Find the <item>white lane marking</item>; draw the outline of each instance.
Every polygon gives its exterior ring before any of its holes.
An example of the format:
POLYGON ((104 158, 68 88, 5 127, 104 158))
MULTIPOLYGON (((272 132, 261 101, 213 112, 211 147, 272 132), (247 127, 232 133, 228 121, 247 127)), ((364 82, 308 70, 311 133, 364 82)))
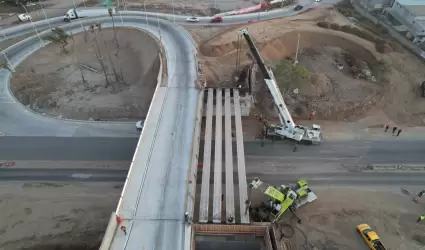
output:
POLYGON ((91 175, 93 174, 72 174, 71 176, 72 178, 87 179, 93 176, 91 175))

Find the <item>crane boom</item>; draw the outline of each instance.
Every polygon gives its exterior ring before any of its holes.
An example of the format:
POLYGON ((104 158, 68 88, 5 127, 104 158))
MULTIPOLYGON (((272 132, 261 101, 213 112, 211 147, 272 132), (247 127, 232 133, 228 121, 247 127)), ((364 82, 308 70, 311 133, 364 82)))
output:
POLYGON ((314 124, 312 130, 295 124, 289 111, 285 103, 282 95, 277 84, 273 73, 271 69, 267 68, 264 62, 247 29, 246 28, 239 31, 239 34, 244 37, 253 56, 264 78, 264 80, 273 98, 276 108, 277 106, 278 114, 281 124, 279 125, 272 125, 267 128, 269 133, 273 136, 277 136, 292 139, 298 141, 304 140, 313 143, 317 143, 321 141, 321 134, 319 125, 314 124))
POLYGON ((239 32, 245 39, 251 51, 251 53, 259 67, 270 92, 273 98, 279 114, 279 118, 282 124, 286 126, 290 129, 292 129, 296 126, 288 110, 280 91, 277 85, 272 71, 266 67, 262 58, 249 34, 247 29, 244 29, 239 32))

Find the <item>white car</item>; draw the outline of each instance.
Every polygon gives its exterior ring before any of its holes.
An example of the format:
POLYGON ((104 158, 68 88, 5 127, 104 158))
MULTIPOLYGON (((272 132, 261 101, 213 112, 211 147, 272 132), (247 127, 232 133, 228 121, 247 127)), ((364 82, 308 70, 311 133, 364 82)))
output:
POLYGON ((139 120, 136 124, 136 128, 138 131, 142 131, 144 125, 144 121, 142 119, 140 122, 139 120))
POLYGON ((190 17, 185 20, 188 22, 199 22, 199 18, 198 18, 194 16, 192 17, 190 17))
POLYGON ((18 14, 18 19, 21 21, 31 21, 32 19, 33 18, 29 15, 25 14, 20 14, 19 16, 18 14))

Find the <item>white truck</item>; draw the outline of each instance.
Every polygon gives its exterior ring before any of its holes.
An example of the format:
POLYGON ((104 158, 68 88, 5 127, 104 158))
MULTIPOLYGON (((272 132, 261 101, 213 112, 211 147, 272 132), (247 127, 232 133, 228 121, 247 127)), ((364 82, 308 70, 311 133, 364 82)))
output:
POLYGON ((33 20, 32 19, 32 17, 30 15, 26 14, 22 14, 18 15, 18 17, 19 21, 24 22, 33 20))
MULTIPOLYGON (((73 8, 74 9, 69 9, 66 13, 63 18, 64 22, 69 22, 74 19, 82 18, 86 17, 104 15, 109 15, 108 8, 85 8, 81 9, 73 8)), ((112 8, 112 13, 116 15, 116 11, 115 8, 112 8)))

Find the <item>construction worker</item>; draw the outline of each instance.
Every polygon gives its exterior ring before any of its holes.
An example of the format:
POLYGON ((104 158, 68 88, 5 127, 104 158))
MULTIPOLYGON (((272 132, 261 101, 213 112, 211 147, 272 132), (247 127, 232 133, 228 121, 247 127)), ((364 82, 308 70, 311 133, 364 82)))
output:
POLYGON ((420 215, 417 220, 416 222, 419 222, 425 219, 425 216, 424 215, 420 215))
POLYGON ((402 129, 398 129, 397 136, 396 134, 397 138, 402 131, 402 129))
POLYGON ((313 120, 311 119, 314 118, 316 114, 316 111, 313 111, 310 113, 309 120, 313 120))
POLYGON ((387 132, 389 128, 389 125, 387 123, 385 126, 385 132, 387 132))
POLYGON ((124 232, 125 236, 127 234, 126 229, 126 227, 125 226, 121 226, 120 229, 124 232))
POLYGON ((396 132, 397 128, 398 127, 393 127, 392 132, 393 136, 395 132, 396 132))

